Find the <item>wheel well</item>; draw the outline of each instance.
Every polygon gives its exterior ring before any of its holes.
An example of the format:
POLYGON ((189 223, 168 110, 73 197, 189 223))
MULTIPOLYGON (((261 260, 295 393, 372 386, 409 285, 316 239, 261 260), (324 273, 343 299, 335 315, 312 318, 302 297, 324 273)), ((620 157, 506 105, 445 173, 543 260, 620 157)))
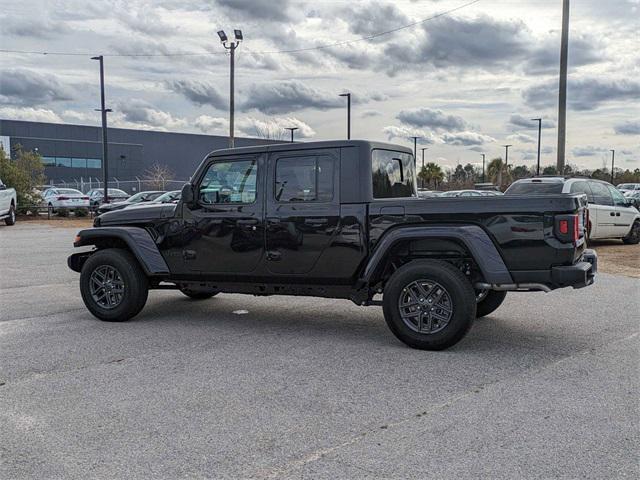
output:
POLYGON ((427 239, 411 239, 401 241, 393 245, 383 260, 383 265, 378 276, 374 281, 377 290, 381 289, 389 278, 397 269, 411 261, 419 259, 433 259, 446 261, 462 271, 473 284, 482 280, 482 274, 476 262, 465 245, 453 239, 437 239, 431 238, 427 239))

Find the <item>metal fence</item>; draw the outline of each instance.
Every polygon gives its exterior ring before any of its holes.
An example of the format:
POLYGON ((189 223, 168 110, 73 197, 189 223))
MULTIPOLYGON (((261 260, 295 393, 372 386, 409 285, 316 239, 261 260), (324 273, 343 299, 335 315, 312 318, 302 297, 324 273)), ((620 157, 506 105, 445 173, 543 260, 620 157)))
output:
MULTIPOLYGON (((150 190, 180 190, 184 184, 189 180, 166 180, 161 178, 152 181, 143 179, 137 177, 133 180, 121 180, 113 177, 107 183, 108 188, 115 188, 123 190, 130 194, 134 194, 138 192, 150 190)), ((50 183, 39 186, 43 190, 50 187, 67 188, 73 188, 85 193, 93 189, 99 189, 104 187, 104 182, 95 177, 84 178, 82 177, 78 179, 56 181, 56 179, 51 179, 50 183)))

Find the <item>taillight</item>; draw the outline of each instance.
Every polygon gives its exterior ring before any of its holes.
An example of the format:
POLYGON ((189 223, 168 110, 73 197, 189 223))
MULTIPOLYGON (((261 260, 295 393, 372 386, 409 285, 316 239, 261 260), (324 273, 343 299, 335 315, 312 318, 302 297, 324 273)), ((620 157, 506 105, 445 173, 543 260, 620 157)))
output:
POLYGON ((58 196, 57 199, 59 201, 69 200, 69 197, 63 196, 58 196))
POLYGON ((88 196, 84 196, 80 198, 83 200, 89 200, 89 197, 88 196))
POLYGON ((560 220, 559 223, 559 230, 560 234, 565 235, 567 235, 569 230, 569 221, 567 220, 560 220))
POLYGON ((555 236, 561 241, 567 243, 575 243, 580 239, 583 228, 580 215, 578 214, 572 214, 570 215, 559 215, 555 217, 555 236))

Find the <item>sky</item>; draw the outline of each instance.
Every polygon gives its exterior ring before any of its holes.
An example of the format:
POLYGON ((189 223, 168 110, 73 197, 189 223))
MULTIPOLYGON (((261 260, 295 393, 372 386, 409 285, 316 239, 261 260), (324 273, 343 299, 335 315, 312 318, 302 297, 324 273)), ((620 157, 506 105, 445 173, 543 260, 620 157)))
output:
MULTIPOLYGON (((510 144, 509 163, 532 166, 536 159, 537 123, 530 120, 542 116, 542 165, 556 164, 559 53, 562 0, 464 0, 302 0, 3 0, 0 12, 0 50, 74 53, 66 56, 0 52, 0 118, 99 125, 99 65, 89 57, 104 54, 109 126, 223 135, 228 134, 229 58, 215 32, 241 29, 245 38, 236 51, 236 136, 289 137, 285 127, 298 127, 295 138, 305 141, 346 138, 346 101, 339 93, 352 93, 352 138, 388 141, 412 147, 410 136, 420 136, 418 155, 446 167, 469 163, 480 164, 482 152, 488 159, 504 155, 503 145, 510 144)), ((566 162, 581 168, 598 169, 610 163, 611 149, 616 149, 616 165, 626 170, 640 167, 640 0, 572 0, 570 23, 566 162)))

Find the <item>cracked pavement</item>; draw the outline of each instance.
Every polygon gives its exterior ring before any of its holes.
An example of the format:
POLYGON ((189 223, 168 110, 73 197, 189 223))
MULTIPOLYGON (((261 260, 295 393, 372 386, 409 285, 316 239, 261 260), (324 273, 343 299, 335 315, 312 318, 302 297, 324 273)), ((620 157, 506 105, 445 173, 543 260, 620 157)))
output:
POLYGON ((78 275, 65 267, 75 230, 20 223, 0 231, 0 478, 481 478, 618 478, 639 476, 640 279, 602 274, 591 288, 543 293, 509 293, 504 305, 490 317, 478 321, 464 341, 444 352, 421 352, 404 347, 388 330, 379 307, 360 308, 347 301, 309 298, 222 295, 206 301, 193 301, 174 291, 151 291, 145 310, 130 323, 113 324, 97 321, 84 308, 77 288, 78 275), (250 313, 236 316, 231 312, 245 309, 250 313))

